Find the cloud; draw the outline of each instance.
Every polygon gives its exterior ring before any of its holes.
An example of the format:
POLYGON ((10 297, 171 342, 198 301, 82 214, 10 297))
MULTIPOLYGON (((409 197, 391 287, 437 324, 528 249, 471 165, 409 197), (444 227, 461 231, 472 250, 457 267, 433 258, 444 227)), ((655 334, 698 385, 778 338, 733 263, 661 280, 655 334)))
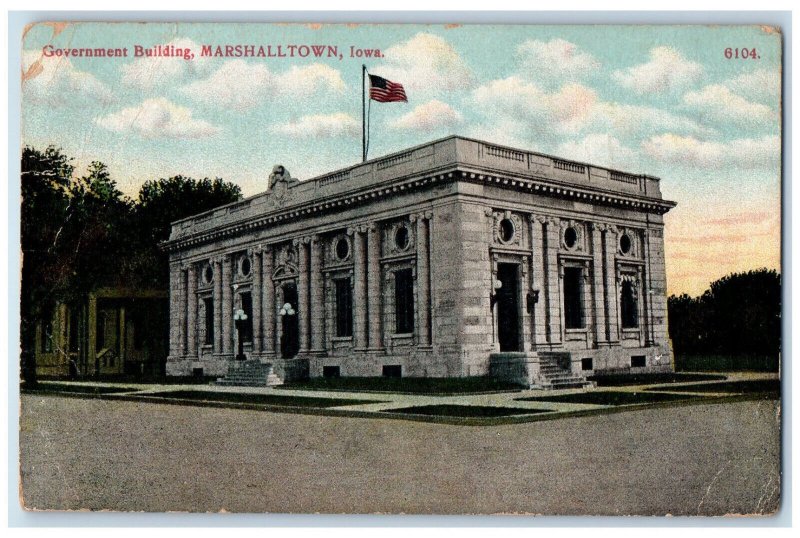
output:
POLYGON ((699 91, 686 93, 683 99, 684 103, 697 112, 701 121, 711 122, 734 123, 740 126, 750 126, 760 124, 770 124, 777 125, 778 115, 771 108, 760 103, 751 102, 740 96, 735 94, 726 86, 716 84, 706 86, 699 91))
POLYGON ((583 79, 593 71, 598 69, 602 66, 591 54, 581 51, 577 45, 563 39, 557 38, 547 42, 538 40, 528 40, 519 45, 516 52, 520 65, 520 70, 527 78, 543 84, 568 80, 583 79))
POLYGON ((296 138, 315 138, 354 137, 361 134, 361 123, 349 114, 339 112, 327 115, 313 115, 303 116, 299 120, 273 126, 272 131, 296 138))
POLYGON ((295 99, 309 97, 319 90, 324 89, 340 92, 344 90, 345 84, 339 71, 321 64, 316 64, 300 67, 295 66, 285 73, 273 73, 264 64, 256 63, 252 64, 240 59, 226 62, 206 79, 196 81, 180 88, 180 92, 193 100, 209 105, 230 108, 240 111, 249 110, 269 99, 281 96, 291 96, 295 99))
POLYGON ((765 136, 759 139, 738 139, 725 143, 699 140, 693 137, 665 134, 652 137, 641 145, 644 152, 655 160, 666 163, 705 168, 713 168, 725 166, 747 169, 776 166, 780 163, 781 147, 780 136, 765 136))
POLYGON ((492 124, 503 122, 518 134, 525 133, 550 137, 554 135, 574 135, 583 132, 601 132, 615 136, 650 136, 655 132, 669 132, 702 136, 714 135, 714 130, 701 125, 695 120, 653 107, 623 104, 603 101, 593 89, 580 84, 570 83, 555 91, 549 92, 517 76, 512 76, 505 79, 495 80, 481 86, 472 92, 471 101, 475 108, 483 111, 492 124))
POLYGON ((61 107, 75 104, 98 103, 104 105, 112 104, 116 99, 109 87, 91 74, 77 69, 69 58, 60 57, 44 57, 40 51, 24 51, 22 56, 23 64, 23 83, 22 87, 25 103, 61 107))
POLYGON ((724 83, 725 86, 735 93, 747 98, 763 103, 767 103, 775 105, 780 102, 781 84, 781 76, 780 69, 760 69, 747 73, 743 73, 724 83))
POLYGON ((449 105, 438 100, 432 100, 424 104, 418 106, 411 111, 389 124, 392 128, 428 132, 441 128, 449 129, 458 126, 463 120, 463 116, 449 105))
POLYGON ((162 138, 189 139, 201 138, 216 135, 218 128, 203 120, 192 118, 192 113, 188 108, 176 105, 164 98, 154 98, 146 100, 138 106, 127 108, 115 113, 94 119, 95 123, 104 128, 119 133, 133 133, 147 139, 162 138))
POLYGON ((154 56, 150 57, 144 56, 137 58, 132 62, 121 66, 121 81, 125 84, 141 90, 148 90, 167 85, 181 84, 195 77, 202 76, 207 72, 211 65, 209 59, 200 56, 200 46, 192 40, 184 38, 176 38, 164 44, 165 47, 173 47, 177 49, 190 49, 194 54, 194 60, 185 60, 183 56, 169 57, 154 56))
POLYGON ((386 62, 373 73, 402 84, 407 91, 410 100, 415 98, 414 92, 445 92, 468 88, 471 84, 473 77, 471 70, 449 42, 438 36, 426 33, 418 33, 408 41, 391 47, 385 51, 386 62))
POLYGON ((649 62, 621 70, 615 70, 612 74, 612 79, 622 86, 632 90, 639 94, 654 94, 669 93, 690 85, 698 80, 702 74, 703 70, 700 64, 687 60, 678 52, 670 47, 661 46, 651 49, 649 62))
POLYGON ((589 134, 581 140, 572 140, 566 141, 559 145, 557 150, 558 154, 571 159, 592 163, 596 165, 625 170, 631 170, 639 166, 637 154, 630 148, 625 146, 616 138, 607 134, 589 134))

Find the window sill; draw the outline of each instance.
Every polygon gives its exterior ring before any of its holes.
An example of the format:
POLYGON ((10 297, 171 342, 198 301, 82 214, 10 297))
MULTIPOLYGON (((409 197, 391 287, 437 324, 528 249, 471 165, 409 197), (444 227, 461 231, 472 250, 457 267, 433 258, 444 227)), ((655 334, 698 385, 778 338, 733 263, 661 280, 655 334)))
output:
POLYGON ((414 333, 397 333, 390 336, 394 339, 411 339, 414 337, 414 333))
POLYGON ((332 336, 331 339, 332 342, 350 342, 354 339, 353 338, 352 336, 332 336))

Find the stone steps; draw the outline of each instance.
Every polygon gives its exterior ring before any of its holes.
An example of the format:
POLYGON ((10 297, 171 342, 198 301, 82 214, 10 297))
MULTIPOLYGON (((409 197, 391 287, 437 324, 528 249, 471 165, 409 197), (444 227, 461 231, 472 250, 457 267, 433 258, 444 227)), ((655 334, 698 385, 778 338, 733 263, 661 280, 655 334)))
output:
POLYGON ((541 388, 548 390, 557 390, 577 388, 583 388, 594 385, 583 376, 563 367, 564 362, 569 363, 569 355, 560 353, 540 353, 540 360, 541 388))
POLYGON ((224 386, 272 386, 282 384, 282 380, 274 373, 271 363, 263 364, 258 360, 248 360, 241 362, 234 362, 229 366, 228 373, 223 377, 217 379, 216 384, 224 386))

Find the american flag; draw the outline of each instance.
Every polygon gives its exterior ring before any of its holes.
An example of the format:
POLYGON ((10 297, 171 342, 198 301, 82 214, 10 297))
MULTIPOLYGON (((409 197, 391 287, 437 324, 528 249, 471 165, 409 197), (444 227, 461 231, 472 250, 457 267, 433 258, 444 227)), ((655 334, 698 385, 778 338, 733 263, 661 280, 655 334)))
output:
POLYGON ((380 102, 406 102, 408 101, 402 84, 396 83, 383 78, 379 76, 370 74, 370 99, 380 102))

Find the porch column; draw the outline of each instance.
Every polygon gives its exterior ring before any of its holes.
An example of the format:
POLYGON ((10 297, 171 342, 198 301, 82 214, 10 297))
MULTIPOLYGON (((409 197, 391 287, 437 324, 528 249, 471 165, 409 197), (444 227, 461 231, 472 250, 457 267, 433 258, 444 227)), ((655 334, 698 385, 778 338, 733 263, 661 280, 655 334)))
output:
POLYGON ((252 352, 253 358, 261 354, 262 348, 262 330, 261 326, 262 312, 262 295, 261 291, 262 283, 262 265, 261 261, 262 249, 260 246, 252 250, 252 255, 251 264, 253 271, 251 294, 252 302, 252 319, 253 333, 252 352))
POLYGON ((197 282, 196 267, 192 262, 187 269, 187 298, 188 302, 187 321, 187 355, 191 357, 197 357, 198 345, 196 337, 197 317, 197 313, 198 309, 196 287, 197 289, 197 282))
POLYGON ((222 282, 222 257, 217 257, 212 260, 212 265, 214 274, 213 278, 214 284, 213 292, 214 324, 214 335, 213 350, 215 355, 222 354, 222 291, 223 287, 222 282))
POLYGON ((321 353, 325 351, 325 318, 323 290, 322 265, 322 243, 317 235, 311 238, 310 247, 310 267, 311 337, 311 351, 317 353, 321 353))
POLYGON ((309 349, 309 331, 310 327, 309 306, 309 261, 308 238, 303 238, 299 240, 295 240, 298 250, 298 308, 297 308, 299 335, 299 353, 307 352, 309 349))
POLYGON ((604 269, 603 260, 604 256, 603 249, 603 230, 605 226, 597 223, 591 223, 592 239, 592 252, 593 258, 592 262, 594 315, 596 342, 597 346, 604 346, 608 344, 608 337, 606 321, 606 303, 604 295, 604 269))
POLYGON ((531 268, 531 292, 538 292, 538 298, 534 306, 531 322, 533 326, 532 330, 534 350, 547 345, 548 325, 548 313, 546 308, 548 300, 547 294, 546 253, 544 247, 544 232, 543 227, 546 220, 544 216, 531 215, 531 245, 532 249, 531 268))
POLYGON ((361 234, 360 227, 353 229, 354 285, 353 310, 354 331, 353 346, 354 350, 363 350, 366 346, 366 324, 367 320, 366 303, 367 288, 366 284, 365 257, 363 239, 361 234))
POLYGON ((232 287, 232 267, 231 269, 232 257, 229 255, 224 255, 222 261, 222 352, 225 356, 233 354, 232 327, 233 306, 232 287))
POLYGON ((419 330, 418 345, 427 347, 431 345, 430 306, 430 292, 431 288, 430 275, 430 243, 429 234, 431 213, 422 213, 416 216, 417 265, 417 301, 419 330))
POLYGON ((275 303, 275 288, 272 280, 273 266, 273 252, 271 246, 264 246, 261 263, 262 263, 262 300, 261 305, 263 313, 263 329, 262 350, 265 355, 274 355, 275 351, 275 323, 277 310, 275 303))
POLYGON ((546 261, 547 283, 547 300, 549 339, 551 346, 559 346, 562 340, 561 319, 562 306, 560 300, 560 275, 558 257, 560 238, 559 218, 548 217, 546 221, 546 261))
POLYGON ((378 224, 370 224, 367 230, 367 271, 368 293, 369 339, 369 349, 374 350, 383 350, 383 340, 381 300, 380 231, 378 224))
POLYGON ((610 344, 614 344, 619 343, 620 339, 619 334, 618 309, 619 296, 618 292, 616 274, 616 265, 617 237, 618 231, 616 226, 611 225, 606 227, 605 236, 605 247, 604 251, 605 257, 605 299, 607 307, 608 339, 610 344))

